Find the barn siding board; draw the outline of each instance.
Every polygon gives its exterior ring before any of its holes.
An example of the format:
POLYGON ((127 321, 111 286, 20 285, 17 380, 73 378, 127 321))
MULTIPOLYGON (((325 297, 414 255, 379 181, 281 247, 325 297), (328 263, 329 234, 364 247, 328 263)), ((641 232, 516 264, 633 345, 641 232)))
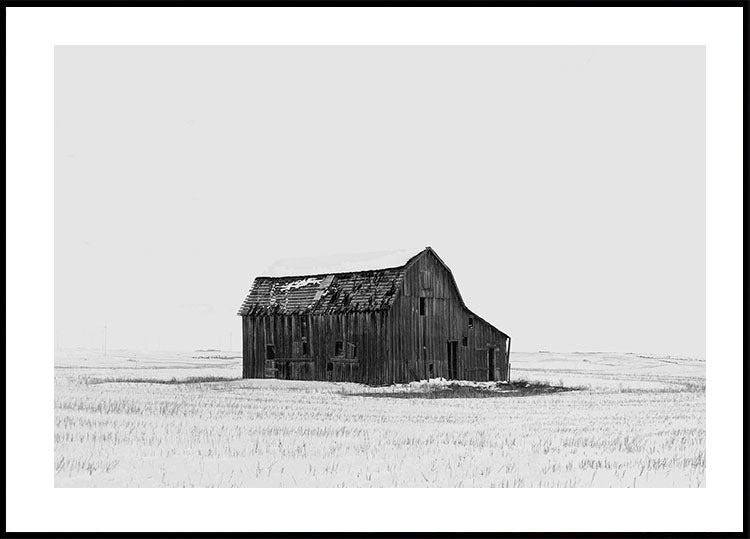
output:
POLYGON ((509 337, 467 309, 462 300, 452 274, 429 247, 402 267, 347 274, 319 275, 312 280, 322 284, 312 285, 304 284, 305 277, 257 278, 241 309, 243 338, 243 378, 274 376, 322 380, 353 381, 375 385, 406 382, 425 377, 433 364, 433 376, 448 377, 448 342, 457 341, 458 378, 489 380, 487 347, 495 348, 496 379, 507 379, 510 371, 509 337), (302 354, 302 318, 307 320, 308 357, 302 354), (266 345, 275 345, 275 371, 266 362, 266 345), (344 357, 335 357, 335 341, 343 341, 344 357), (425 297, 426 316, 420 316, 419 297, 425 297), (356 357, 351 357, 353 344, 356 348, 356 357), (332 373, 328 371, 329 362, 334 365, 332 373), (468 326, 469 318, 473 318, 473 327, 468 326), (463 337, 467 337, 467 346, 463 346, 463 337))

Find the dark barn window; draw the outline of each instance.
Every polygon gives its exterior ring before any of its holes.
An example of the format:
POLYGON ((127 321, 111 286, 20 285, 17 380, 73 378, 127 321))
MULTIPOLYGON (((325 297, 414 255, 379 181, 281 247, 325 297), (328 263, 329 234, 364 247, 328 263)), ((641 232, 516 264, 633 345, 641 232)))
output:
POLYGON ((419 300, 419 312, 420 316, 424 316, 426 311, 426 298, 424 297, 420 297, 419 300))
POLYGON ((333 363, 328 361, 326 369, 328 372, 332 372, 333 370, 333 363))
POLYGON ((466 347, 467 345, 468 347, 468 337, 464 336, 462 338, 462 346, 466 347))
POLYGON ((343 357, 344 353, 343 341, 335 341, 335 351, 334 355, 337 357, 343 357))
POLYGON ((303 339, 307 338, 308 334, 308 321, 306 316, 302 316, 301 318, 300 316, 300 335, 302 339, 303 339))
POLYGON ((471 328, 472 328, 474 324, 474 320, 473 317, 469 317, 468 322, 468 327, 471 328))
POLYGON ((352 343, 347 343, 347 349, 348 355, 347 357, 351 359, 355 359, 356 358, 357 348, 356 344, 352 343))
POLYGON ((302 355, 305 356, 309 356, 309 345, 307 341, 303 341, 302 344, 302 355))
POLYGON ((430 378, 434 378, 434 366, 431 362, 429 365, 429 376, 430 378))
POLYGON ((272 344, 266 346, 266 359, 275 359, 275 346, 272 344))

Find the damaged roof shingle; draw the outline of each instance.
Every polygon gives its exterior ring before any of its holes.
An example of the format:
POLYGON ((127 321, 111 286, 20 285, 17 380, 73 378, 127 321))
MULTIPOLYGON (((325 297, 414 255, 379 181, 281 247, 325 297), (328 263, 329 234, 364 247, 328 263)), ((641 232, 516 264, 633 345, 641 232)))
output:
POLYGON ((378 311, 388 309, 392 303, 398 288, 403 280, 404 267, 377 270, 290 277, 256 277, 252 286, 238 313, 240 315, 297 314, 330 314, 360 311, 378 311))

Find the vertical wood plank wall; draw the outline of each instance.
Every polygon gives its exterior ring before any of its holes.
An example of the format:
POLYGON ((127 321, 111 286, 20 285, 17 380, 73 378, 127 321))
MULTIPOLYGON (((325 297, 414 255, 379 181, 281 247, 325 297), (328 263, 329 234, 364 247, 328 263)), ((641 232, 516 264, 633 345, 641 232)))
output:
POLYGON ((490 379, 487 348, 495 348, 495 380, 507 380, 509 375, 509 338, 463 307, 450 274, 431 252, 417 258, 406 271, 402 287, 389 311, 352 312, 337 314, 242 316, 243 354, 243 378, 276 377, 315 380, 353 381, 374 385, 406 382, 426 378, 429 373, 429 364, 433 366, 432 376, 448 378, 448 341, 457 341, 457 379, 485 381, 490 379), (301 315, 308 319, 307 343, 309 355, 302 355, 301 315), (275 351, 275 362, 266 362, 266 346, 273 344, 275 351), (343 341, 344 357, 336 357, 335 341, 343 341), (419 310, 420 296, 425 298, 425 315, 421 316, 419 310), (350 357, 348 344, 356 345, 356 357, 350 357), (473 318, 473 325, 469 328, 469 318, 473 318))
POLYGON ((389 384, 392 376, 389 364, 385 359, 388 355, 386 333, 387 311, 372 312, 356 312, 328 315, 293 315, 243 316, 243 377, 252 378, 274 377, 315 380, 353 381, 371 384, 389 384), (267 372, 266 349, 267 345, 274 345, 276 373, 267 372), (301 316, 305 316, 308 321, 307 341, 309 355, 302 354, 301 316), (342 341, 344 355, 336 356, 336 341, 342 341))
POLYGON ((508 355, 505 335, 463 307, 460 301, 451 275, 430 252, 418 259, 406 270, 403 287, 389 313, 389 332, 394 354, 396 382, 404 382, 428 377, 430 363, 433 365, 433 376, 448 378, 448 341, 457 341, 457 377, 464 380, 489 381, 488 347, 495 347, 495 380, 506 380, 508 375, 508 355), (425 297, 425 316, 419 314, 419 297, 425 297), (473 325, 469 328, 469 318, 473 318, 473 325), (468 344, 463 345, 464 336, 468 344))

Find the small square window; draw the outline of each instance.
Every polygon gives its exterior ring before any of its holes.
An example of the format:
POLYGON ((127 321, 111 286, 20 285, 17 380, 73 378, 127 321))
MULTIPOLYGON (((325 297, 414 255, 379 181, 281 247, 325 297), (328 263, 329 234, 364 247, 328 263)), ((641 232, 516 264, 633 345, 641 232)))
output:
POLYGON ((425 316, 426 310, 426 298, 424 297, 420 297, 419 300, 419 312, 420 316, 425 316))
POLYGON ((332 362, 328 362, 326 368, 327 372, 332 372, 333 370, 333 364, 332 362))
POLYGON ((337 357, 343 357, 344 353, 343 341, 336 341, 335 344, 335 350, 334 355, 337 357))

